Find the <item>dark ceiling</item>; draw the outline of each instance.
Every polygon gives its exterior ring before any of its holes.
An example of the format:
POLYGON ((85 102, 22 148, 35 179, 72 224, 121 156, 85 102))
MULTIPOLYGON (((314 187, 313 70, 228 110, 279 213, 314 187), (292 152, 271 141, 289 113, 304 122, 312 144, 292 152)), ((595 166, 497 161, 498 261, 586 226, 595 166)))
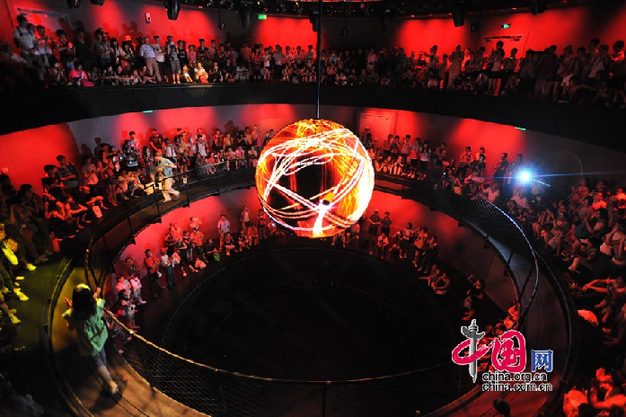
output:
MULTIPOLYGON (((498 11, 522 10, 540 12, 546 8, 590 2, 589 0, 346 0, 324 0, 323 10, 325 15, 346 16, 382 16, 386 14, 393 16, 414 17, 447 14, 457 12, 470 13, 498 11)), ((241 10, 250 9, 254 12, 271 14, 307 16, 319 8, 316 0, 180 0, 182 4, 229 10, 241 10)))

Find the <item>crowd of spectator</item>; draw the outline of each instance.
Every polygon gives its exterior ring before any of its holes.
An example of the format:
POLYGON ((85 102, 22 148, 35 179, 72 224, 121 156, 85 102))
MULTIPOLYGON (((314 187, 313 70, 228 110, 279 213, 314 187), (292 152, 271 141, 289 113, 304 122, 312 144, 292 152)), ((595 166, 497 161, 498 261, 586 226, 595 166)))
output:
POLYGON ((21 290, 21 284, 31 272, 37 269, 37 265, 47 261, 49 256, 54 253, 46 220, 38 216, 43 215, 38 197, 32 191, 32 187, 24 185, 18 190, 14 189, 7 175, 3 174, 0 177, 0 314, 0 338, 7 343, 2 346, 10 346, 15 338, 14 326, 22 323, 17 314, 17 309, 8 307, 7 300, 16 299, 22 302, 30 301, 28 296, 21 290))
POLYGON ((44 165, 41 183, 43 191, 39 196, 30 184, 23 184, 16 189, 8 175, 0 174, 0 289, 0 306, 7 337, 14 333, 10 326, 21 323, 16 310, 8 307, 4 296, 28 302, 28 296, 20 289, 20 282, 41 263, 46 262, 49 256, 59 251, 92 224, 102 219, 106 211, 146 194, 161 193, 165 202, 178 197, 179 191, 175 189, 174 183, 185 184, 189 177, 200 179, 237 169, 254 168, 262 144, 273 135, 273 130, 260 137, 257 126, 249 126, 240 131, 224 132, 218 130, 207 136, 200 128, 192 135, 180 128, 172 138, 166 138, 153 128, 146 146, 140 146, 132 130, 119 149, 98 139, 93 150, 85 148, 78 169, 63 155, 58 155, 55 163, 44 165))
MULTIPOLYGON (((534 241, 535 247, 561 270, 561 276, 571 289, 581 318, 596 330, 591 332, 599 342, 601 353, 597 352, 598 360, 593 363, 600 366, 592 380, 582 382, 566 396, 564 412, 569 416, 622 416, 626 406, 626 371, 624 354, 626 345, 626 285, 624 281, 626 269, 626 194, 623 187, 599 179, 581 178, 569 191, 548 188, 541 175, 541 167, 519 154, 511 161, 507 153, 501 153, 493 173, 486 173, 487 151, 482 145, 477 148, 468 145, 459 155, 450 155, 445 143, 431 145, 429 141, 409 136, 389 135, 378 149, 369 148, 377 174, 419 181, 429 180, 432 186, 474 199, 483 199, 504 209, 534 241), (572 404, 581 404, 580 413, 572 404), (531 171, 537 178, 528 177, 531 171)), ((473 318, 472 299, 466 299, 467 319, 473 318)), ((506 320, 489 329, 505 329, 512 319, 506 320)), ((362 136, 365 144, 372 142, 371 134, 365 130, 362 136)), ((519 312, 519 305, 516 312, 509 310, 509 316, 515 317, 519 312)))
MULTIPOLYGON (((117 280, 114 293, 114 310, 121 321, 131 328, 137 328, 134 318, 138 306, 145 304, 142 294, 142 278, 148 283, 152 297, 157 300, 162 290, 174 288, 177 281, 186 279, 214 264, 219 264, 223 258, 255 248, 262 242, 277 240, 288 236, 261 208, 254 214, 245 205, 241 210, 238 221, 232 223, 223 213, 214 227, 208 226, 201 227, 204 223, 197 217, 191 217, 184 228, 178 222, 170 224, 161 244, 156 249, 146 248, 142 267, 131 257, 126 257, 116 272, 117 280)), ((396 263, 405 262, 413 266, 417 273, 418 280, 423 281, 437 295, 447 295, 452 280, 437 262, 438 245, 436 236, 430 235, 426 226, 414 230, 411 223, 391 234, 392 222, 389 211, 382 218, 376 209, 370 216, 366 216, 346 230, 325 240, 332 246, 366 251, 382 260, 396 263)), ((469 278, 474 289, 467 293, 473 300, 482 299, 482 280, 469 278)))
MULTIPOLYGON (((230 83, 237 82, 312 83, 316 81, 316 54, 312 45, 305 46, 248 44, 234 45, 230 42, 174 39, 173 35, 116 39, 100 28, 90 33, 79 27, 71 35, 60 29, 54 34, 47 33, 44 27, 29 23, 25 16, 19 15, 13 35, 13 49, 9 42, 0 43, 0 91, 41 86, 53 87, 70 86, 118 85, 122 86, 159 83, 184 84, 230 83)), ((594 38, 585 46, 564 45, 560 53, 554 44, 542 50, 526 50, 521 58, 517 47, 506 51, 501 40, 489 51, 483 46, 474 49, 458 46, 452 51, 443 52, 434 44, 428 51, 410 52, 398 47, 387 49, 360 48, 347 50, 326 49, 321 52, 321 82, 325 85, 348 86, 374 86, 411 89, 446 90, 497 96, 511 96, 622 109, 626 108, 625 94, 626 68, 623 39, 615 41, 610 45, 594 38)))
POLYGON ((46 206, 45 215, 58 239, 74 238, 77 232, 93 221, 102 217, 104 211, 146 194, 161 193, 164 201, 178 198, 180 193, 175 187, 175 183, 186 184, 190 177, 197 179, 204 178, 228 171, 255 167, 261 145, 274 132, 270 132, 264 137, 260 137, 257 126, 250 126, 241 131, 225 132, 218 130, 207 136, 201 128, 192 134, 179 128, 172 138, 163 137, 155 128, 150 132, 149 143, 144 146, 139 145, 135 132, 131 130, 119 149, 96 138, 96 145, 93 151, 83 152, 81 167, 77 168, 62 155, 57 156, 57 163, 44 166, 45 175, 42 181, 46 206))

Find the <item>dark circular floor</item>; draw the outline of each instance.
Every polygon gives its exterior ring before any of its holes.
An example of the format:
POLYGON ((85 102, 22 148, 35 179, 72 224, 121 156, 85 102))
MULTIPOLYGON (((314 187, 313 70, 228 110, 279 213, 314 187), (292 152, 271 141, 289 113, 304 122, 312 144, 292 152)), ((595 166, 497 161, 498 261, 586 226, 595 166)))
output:
POLYGON ((219 368, 265 377, 306 380, 338 380, 381 376, 450 362, 450 351, 458 340, 457 333, 437 306, 440 301, 413 278, 406 277, 397 269, 359 252, 333 249, 325 245, 297 241, 296 246, 257 251, 228 266, 199 284, 179 306, 171 318, 163 335, 163 345, 176 353, 219 368))

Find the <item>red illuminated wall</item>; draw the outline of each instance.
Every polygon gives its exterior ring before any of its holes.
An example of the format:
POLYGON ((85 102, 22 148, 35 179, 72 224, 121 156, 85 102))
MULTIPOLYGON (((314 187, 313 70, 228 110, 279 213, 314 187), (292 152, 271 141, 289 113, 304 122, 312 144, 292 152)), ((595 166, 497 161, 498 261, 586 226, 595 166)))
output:
POLYGON ((72 132, 67 124, 57 124, 4 135, 0 135, 0 171, 7 172, 16 188, 23 183, 31 183, 37 191, 41 191, 41 178, 44 174, 43 169, 44 164, 57 164, 56 156, 60 154, 67 156, 70 161, 78 163, 78 148, 72 132))
MULTIPOLYGON (((607 43, 626 38, 626 3, 618 1, 595 1, 592 9, 585 6, 574 6, 548 10, 544 13, 534 16, 526 10, 521 12, 513 11, 483 14, 479 33, 470 32, 470 24, 476 17, 468 14, 464 28, 454 28, 450 17, 421 19, 393 19, 391 33, 384 33, 380 20, 376 17, 352 18, 347 21, 348 34, 342 32, 347 20, 339 17, 326 18, 324 24, 325 46, 342 47, 349 45, 363 47, 401 46, 409 52, 427 50, 434 44, 439 44, 441 53, 451 51, 457 44, 474 47, 483 43, 489 50, 490 44, 485 42, 485 36, 502 35, 521 35, 521 42, 506 45, 507 50, 514 45, 522 51, 528 48, 542 49, 554 43, 562 47, 567 44, 584 45, 594 36, 607 43), (505 30, 499 28, 502 23, 510 23, 512 28, 505 30)), ((72 24, 82 23, 89 32, 101 27, 116 37, 160 34, 164 36, 171 33, 176 39, 182 38, 196 43, 198 38, 259 42, 266 44, 299 45, 304 46, 315 43, 316 35, 312 30, 309 18, 282 18, 269 15, 267 20, 259 21, 253 13, 249 30, 243 28, 239 15, 232 11, 222 11, 222 21, 226 27, 220 32, 217 22, 217 12, 213 9, 183 8, 177 21, 168 21, 164 6, 157 2, 106 0, 103 6, 96 6, 85 0, 78 9, 68 9, 64 0, 0 0, 0 38, 9 40, 15 23, 17 7, 67 14, 72 24), (145 12, 151 13, 151 23, 145 23, 145 12)), ((43 21, 47 26, 56 26, 59 22, 43 21)))
POLYGON ((311 23, 308 18, 302 18, 298 19, 282 17, 271 17, 264 21, 259 21, 254 28, 252 41, 268 45, 272 45, 277 44, 294 46, 299 45, 305 48, 308 44, 315 45, 317 41, 317 33, 313 32, 311 23))
MULTIPOLYGON (((223 11, 221 21, 226 25, 222 32, 218 27, 216 10, 184 7, 175 22, 167 19, 165 7, 158 3, 146 3, 139 1, 108 0, 101 6, 94 5, 87 1, 83 1, 78 9, 68 9, 64 1, 42 0, 1 0, 7 7, 0 7, 0 36, 4 39, 9 39, 15 23, 17 7, 28 9, 51 11, 67 14, 72 25, 82 24, 88 32, 100 27, 122 41, 125 35, 136 37, 140 35, 152 36, 158 33, 164 41, 165 35, 171 34, 175 39, 184 39, 196 45, 199 38, 210 39, 257 42, 269 45, 279 43, 283 45, 305 45, 316 43, 316 33, 312 31, 311 24, 307 18, 287 18, 271 17, 264 21, 259 21, 253 13, 250 30, 246 31, 243 27, 239 16, 231 11, 223 11), (151 22, 146 24, 145 13, 150 13, 151 22)), ((42 23, 49 30, 59 28, 58 23, 41 16, 33 15, 33 23, 42 23)), ((59 25, 69 31, 67 23, 59 25)))
POLYGON ((101 6, 96 6, 87 1, 82 1, 79 9, 68 9, 67 4, 64 0, 1 0, 6 5, 0 13, 2 32, 2 38, 9 37, 5 34, 10 28, 15 26, 16 8, 20 7, 29 9, 48 10, 67 13, 72 24, 82 24, 86 30, 91 32, 100 27, 109 32, 110 36, 122 40, 126 34, 134 37, 141 35, 151 36, 158 33, 164 41, 165 35, 170 34, 176 39, 186 39, 193 40, 196 44, 198 38, 203 37, 208 40, 218 36, 217 23, 212 14, 200 9, 186 9, 181 12, 177 21, 168 21, 163 3, 145 3, 141 1, 108 0, 101 6), (151 23, 145 23, 145 13, 151 13, 151 23), (10 12, 10 21, 4 20, 10 12))
POLYGON ((522 52, 527 49, 543 49, 553 44, 558 45, 560 50, 566 45, 585 46, 591 38, 597 37, 604 43, 612 44, 616 40, 626 38, 626 7, 624 2, 596 2, 593 9, 583 6, 571 7, 548 10, 542 14, 534 15, 527 13, 507 13, 486 15, 482 18, 479 32, 472 33, 469 26, 473 18, 467 17, 465 26, 458 28, 453 27, 451 18, 436 19, 406 20, 399 24, 395 32, 394 42, 408 51, 425 51, 434 44, 439 44, 440 53, 448 53, 457 45, 476 47, 483 44, 489 50, 491 46, 495 46, 495 42, 487 43, 484 37, 507 35, 522 35, 519 42, 505 41, 505 50, 516 47, 522 52), (508 29, 500 28, 503 23, 508 23, 512 26, 508 29))
MULTIPOLYGON (((377 208, 380 212, 389 211, 392 215, 392 235, 397 230, 405 227, 407 222, 411 222, 416 227, 427 226, 430 233, 438 236, 440 247, 439 258, 453 265, 460 271, 467 274, 471 273, 485 280, 487 293, 504 309, 508 307, 514 298, 514 291, 511 281, 505 278, 503 264, 491 249, 485 249, 483 239, 469 229, 459 227, 458 222, 444 214, 432 211, 427 207, 411 200, 402 199, 395 195, 374 191, 366 216, 377 208)), ((217 237, 216 225, 221 213, 225 213, 230 221, 232 230, 239 231, 239 216, 242 206, 247 205, 253 215, 254 222, 259 206, 255 188, 223 193, 218 197, 210 197, 191 204, 189 208, 179 208, 165 215, 161 224, 151 224, 136 236, 136 243, 125 248, 118 261, 118 271, 124 270, 119 260, 123 261, 129 255, 141 266, 145 249, 149 248, 156 252, 163 241, 170 223, 176 222, 184 228, 188 227, 191 215, 200 218, 203 222, 201 229, 207 237, 217 237)))

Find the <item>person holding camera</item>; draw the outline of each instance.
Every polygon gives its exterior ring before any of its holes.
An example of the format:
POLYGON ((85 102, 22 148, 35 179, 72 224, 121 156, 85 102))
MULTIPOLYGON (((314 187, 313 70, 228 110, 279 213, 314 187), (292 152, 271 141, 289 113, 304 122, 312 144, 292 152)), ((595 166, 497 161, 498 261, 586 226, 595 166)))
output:
POLYGON ((138 143, 136 139, 136 132, 131 130, 129 133, 129 138, 125 140, 122 146, 122 150, 123 158, 124 165, 127 170, 136 170, 139 166, 139 147, 138 143))

